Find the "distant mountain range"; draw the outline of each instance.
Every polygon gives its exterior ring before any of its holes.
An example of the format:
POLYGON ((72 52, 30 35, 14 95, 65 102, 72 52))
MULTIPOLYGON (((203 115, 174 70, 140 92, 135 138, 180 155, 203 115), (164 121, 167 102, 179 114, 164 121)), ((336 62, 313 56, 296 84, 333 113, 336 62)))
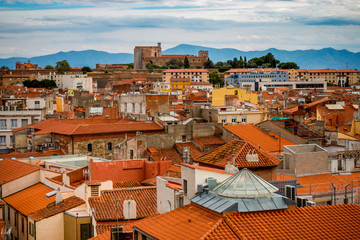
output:
MULTIPOLYGON (((177 46, 163 51, 163 54, 186 54, 197 55, 199 50, 205 50, 209 51, 209 58, 215 63, 219 61, 226 61, 235 57, 238 58, 246 56, 247 60, 265 55, 270 52, 281 62, 296 62, 301 68, 310 69, 320 69, 325 68, 346 69, 344 68, 360 69, 360 53, 355 53, 345 50, 338 50, 331 48, 326 48, 318 50, 303 50, 289 51, 272 48, 262 51, 242 51, 231 48, 225 48, 221 49, 185 44, 181 44, 177 46)), ((102 51, 89 50, 81 51, 60 52, 53 54, 29 58, 17 57, 8 58, 4 59, 0 59, 0 66, 6 66, 11 69, 15 69, 15 64, 19 61, 23 63, 29 61, 42 67, 49 65, 55 66, 57 61, 61 61, 65 59, 69 62, 72 67, 79 67, 88 66, 94 68, 97 63, 102 64, 116 64, 129 63, 133 62, 133 54, 125 53, 110 53, 102 51)))

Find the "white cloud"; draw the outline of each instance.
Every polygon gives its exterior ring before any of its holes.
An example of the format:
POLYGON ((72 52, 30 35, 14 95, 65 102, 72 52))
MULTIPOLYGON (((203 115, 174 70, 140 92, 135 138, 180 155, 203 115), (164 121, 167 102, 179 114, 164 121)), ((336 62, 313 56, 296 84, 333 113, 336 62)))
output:
MULTIPOLYGON (((81 5, 85 7, 45 9, 1 11, 0 26, 0 57, 21 56, 32 56, 53 53, 59 51, 94 49, 112 52, 132 52, 134 45, 153 44, 159 41, 163 42, 164 48, 174 46, 181 43, 187 43, 213 47, 233 47, 243 50, 261 50, 271 47, 290 50, 299 49, 328 47, 343 48, 354 51, 360 51, 360 47, 357 43, 360 37, 359 27, 360 21, 360 5, 358 1, 328 1, 324 0, 314 1, 307 0, 279 1, 195 0, 143 0, 139 1, 123 0, 106 0, 101 2, 93 0, 74 1, 66 0, 61 1, 51 0, 33 0, 34 3, 43 4, 81 5)), ((3 8, 11 7, 11 4, 4 4, 3 8)), ((7 1, 12 3, 17 7, 16 1, 7 1)))

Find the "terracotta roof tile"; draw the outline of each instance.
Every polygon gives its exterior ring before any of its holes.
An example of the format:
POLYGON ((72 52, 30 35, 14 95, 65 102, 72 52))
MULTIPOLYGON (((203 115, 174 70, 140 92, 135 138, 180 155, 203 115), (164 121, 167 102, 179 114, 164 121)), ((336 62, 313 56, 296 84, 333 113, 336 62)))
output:
POLYGON ((41 131, 36 131, 34 135, 38 135, 52 133, 56 133, 66 135, 91 134, 98 133, 124 132, 137 131, 158 131, 163 130, 163 127, 152 121, 118 121, 114 119, 60 119, 49 119, 40 122, 13 130, 15 132, 32 127, 41 131))
POLYGON ((84 200, 78 197, 74 196, 67 198, 57 204, 54 202, 46 207, 34 212, 29 214, 30 217, 36 221, 40 221, 41 220, 55 215, 71 209, 86 203, 85 202, 84 200))
POLYGON ((360 206, 353 204, 344 204, 342 205, 323 206, 300 208, 295 209, 297 210, 287 211, 256 212, 250 213, 235 213, 227 216, 226 221, 241 239, 328 239, 360 239, 360 228, 358 227, 360 223, 360 206))
POLYGON ((117 182, 113 182, 113 188, 125 188, 136 187, 140 187, 142 186, 140 182, 138 181, 115 181, 117 182))
POLYGON ((273 157, 272 157, 262 150, 254 146, 250 143, 245 141, 239 140, 234 140, 224 145, 219 147, 214 150, 199 157, 195 161, 197 162, 218 167, 224 168, 228 161, 232 162, 233 154, 235 154, 235 164, 240 168, 250 168, 269 167, 273 167, 277 166, 281 161, 273 157), (258 156, 258 161, 250 162, 246 160, 246 155, 254 151, 258 156))
POLYGON ((46 194, 54 190, 50 188, 41 183, 39 183, 32 186, 14 194, 8 197, 4 198, 5 202, 26 216, 31 213, 37 211, 46 207, 55 200, 55 196, 47 198, 46 194))
MULTIPOLYGON (((182 143, 175 143, 175 148, 180 152, 178 153, 182 153, 184 148, 187 147, 190 151, 190 156, 192 159, 196 159, 198 157, 203 154, 192 142, 184 142, 182 143)), ((178 163, 179 164, 182 162, 178 163)))
POLYGON ((173 164, 181 164, 182 160, 181 156, 178 151, 174 148, 162 148, 156 149, 156 152, 152 147, 147 153, 152 160, 154 161, 167 160, 172 161, 173 164))
MULTIPOLYGON (((283 146, 286 145, 296 145, 296 143, 294 143, 282 137, 280 141, 276 139, 275 139, 262 131, 262 130, 251 124, 239 124, 235 125, 231 125, 225 126, 223 127, 237 136, 241 139, 247 141, 256 146, 260 146, 262 150, 263 150, 269 153, 272 152, 279 152, 279 150, 283 151, 283 146), (281 145, 280 149, 279 147, 279 142, 281 145)), ((279 136, 276 135, 277 139, 279 136)))
POLYGON ((113 228, 117 227, 117 226, 121 227, 122 226, 124 231, 131 232, 133 232, 132 226, 139 220, 121 220, 123 221, 118 221, 100 222, 96 222, 96 233, 98 234, 102 234, 108 232, 113 228))
POLYGON ((207 136, 209 137, 205 137, 193 138, 193 141, 197 142, 198 144, 202 146, 215 145, 221 145, 226 143, 225 141, 220 138, 219 138, 215 136, 207 136))
POLYGON ((0 184, 3 184, 24 176, 34 172, 39 171, 40 168, 29 164, 14 160, 6 159, 0 161, 0 184))
POLYGON ((135 200, 136 204, 136 218, 139 219, 154 215, 157 211, 156 194, 156 187, 135 187, 133 188, 127 188, 112 190, 108 190, 102 191, 100 197, 90 197, 88 201, 91 208, 95 208, 95 212, 94 216, 97 221, 115 221, 118 219, 123 220, 123 201, 127 199, 131 199, 135 200), (116 203, 115 199, 121 199, 121 202, 116 203))
POLYGON ((302 195, 308 195, 311 193, 312 195, 323 194, 328 194, 331 190, 331 184, 334 184, 337 189, 344 189, 346 184, 353 184, 354 187, 359 186, 358 180, 360 176, 360 173, 354 173, 346 175, 333 174, 329 173, 320 174, 296 177, 290 175, 284 174, 277 174, 277 181, 286 180, 295 180, 302 186, 297 188, 297 194, 302 195))
POLYGON ((200 239, 210 231, 211 231, 214 225, 218 224, 218 222, 222 220, 220 216, 216 214, 199 207, 193 204, 189 204, 185 206, 166 213, 161 215, 157 215, 141 220, 134 224, 134 227, 151 235, 151 236, 160 240, 164 239, 168 240, 177 239, 200 239))

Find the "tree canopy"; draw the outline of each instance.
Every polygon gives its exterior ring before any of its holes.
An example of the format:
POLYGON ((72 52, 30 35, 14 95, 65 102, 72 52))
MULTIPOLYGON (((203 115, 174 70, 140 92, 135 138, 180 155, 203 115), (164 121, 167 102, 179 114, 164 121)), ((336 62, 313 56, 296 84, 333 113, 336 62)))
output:
POLYGON ((88 72, 92 72, 92 69, 90 67, 86 66, 85 65, 82 69, 82 71, 84 74, 88 72))
POLYGON ((24 87, 33 88, 43 88, 50 89, 57 88, 56 82, 53 80, 45 79, 40 81, 36 80, 27 80, 23 82, 24 87))
POLYGON ((225 84, 224 83, 220 76, 219 76, 217 71, 212 71, 214 72, 210 72, 209 75, 209 82, 213 84, 213 86, 216 86, 217 85, 221 87, 225 84))
POLYGON ((1 66, 0 70, 8 70, 10 69, 6 66, 1 66))
POLYGON ((265 55, 260 57, 251 58, 248 62, 246 56, 242 57, 241 55, 239 59, 235 57, 235 58, 225 61, 227 62, 222 62, 220 61, 215 64, 213 64, 210 60, 204 63, 203 67, 208 68, 217 68, 219 72, 223 72, 228 70, 232 68, 276 68, 276 67, 284 69, 299 69, 299 67, 296 63, 292 62, 288 62, 280 63, 280 61, 276 59, 274 55, 270 52, 265 55))
POLYGON ((299 69, 299 66, 294 62, 282 62, 284 63, 280 63, 278 66, 278 68, 285 69, 299 69))
POLYGON ((188 59, 185 55, 184 64, 184 68, 189 68, 190 66, 190 64, 188 59))
POLYGON ((54 67, 50 65, 46 65, 44 69, 54 69, 54 67))
POLYGON ((66 61, 68 60, 64 60, 62 61, 58 61, 56 64, 57 73, 62 74, 66 72, 72 71, 71 70, 70 64, 66 61))

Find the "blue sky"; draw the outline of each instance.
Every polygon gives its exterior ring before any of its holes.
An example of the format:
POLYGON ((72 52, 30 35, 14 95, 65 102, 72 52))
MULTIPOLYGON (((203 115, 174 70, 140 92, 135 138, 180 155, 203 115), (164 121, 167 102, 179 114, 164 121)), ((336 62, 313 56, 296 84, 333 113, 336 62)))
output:
POLYGON ((141 0, 137 1, 127 0, 61 0, 52 0, 4 1, 0 0, 0 58, 18 56, 29 57, 43 55, 63 51, 95 49, 114 53, 123 52, 133 52, 134 45, 154 45, 161 41, 164 49, 184 43, 219 48, 235 48, 245 51, 275 48, 288 50, 307 49, 320 49, 326 47, 332 47, 336 49, 345 49, 355 52, 360 52, 360 1, 346 0, 278 0, 141 0))

